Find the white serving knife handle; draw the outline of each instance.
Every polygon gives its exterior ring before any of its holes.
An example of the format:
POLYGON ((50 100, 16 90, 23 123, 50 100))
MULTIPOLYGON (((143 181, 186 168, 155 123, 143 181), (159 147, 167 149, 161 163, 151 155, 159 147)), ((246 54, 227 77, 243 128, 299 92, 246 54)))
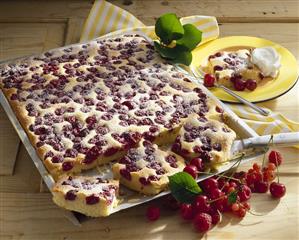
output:
POLYGON ((285 146, 291 146, 299 144, 299 132, 292 132, 290 133, 283 133, 279 134, 267 135, 256 137, 245 139, 243 141, 243 148, 248 149, 246 148, 264 147, 273 145, 282 147, 285 146), (270 140, 273 135, 273 138, 270 143, 270 140))

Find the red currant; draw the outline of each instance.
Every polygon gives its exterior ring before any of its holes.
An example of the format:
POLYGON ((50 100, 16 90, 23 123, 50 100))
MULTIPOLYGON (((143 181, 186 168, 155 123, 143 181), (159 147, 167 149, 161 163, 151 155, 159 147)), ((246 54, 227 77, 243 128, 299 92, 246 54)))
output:
POLYGON ((286 192, 286 188, 284 184, 279 183, 275 182, 272 182, 270 186, 270 190, 271 194, 274 198, 280 198, 284 196, 286 192))
POLYGON ((270 162, 269 164, 268 162, 268 170, 270 170, 274 171, 276 169, 276 165, 275 164, 270 162))
POLYGON ((183 171, 188 173, 189 174, 195 179, 196 179, 197 175, 197 171, 198 171, 196 167, 197 166, 191 165, 187 165, 184 169, 183 171))
POLYGON ((253 169, 256 171, 260 171, 261 169, 261 167, 256 163, 253 164, 253 169))
POLYGON ((279 166, 282 162, 282 154, 281 156, 280 152, 273 150, 272 150, 269 155, 268 158, 268 159, 270 163, 274 163, 276 165, 274 166, 279 166))
POLYGON ((215 83, 215 77, 213 75, 209 74, 205 74, 204 77, 204 86, 207 87, 213 87, 215 83))
POLYGON ((146 217, 147 215, 148 220, 153 221, 157 221, 155 220, 159 219, 160 215, 160 208, 159 208, 155 206, 151 206, 147 208, 146 217))
POLYGON ((238 211, 237 214, 240 218, 241 218, 245 217, 246 213, 246 210, 245 209, 241 207, 238 211))
POLYGON ((242 205, 246 210, 250 210, 250 204, 247 202, 243 202, 242 205))
POLYGON ((210 215, 206 213, 200 213, 196 215, 193 221, 194 227, 200 232, 205 232, 209 230, 211 228, 212 224, 212 219, 211 215, 210 215))
POLYGON ((238 203, 233 203, 235 204, 232 204, 231 208, 233 212, 235 212, 239 211, 240 207, 238 203))

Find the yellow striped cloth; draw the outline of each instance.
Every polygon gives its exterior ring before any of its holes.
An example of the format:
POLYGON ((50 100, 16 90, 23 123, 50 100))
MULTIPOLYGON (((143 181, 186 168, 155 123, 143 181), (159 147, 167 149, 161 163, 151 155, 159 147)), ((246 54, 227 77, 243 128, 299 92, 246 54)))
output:
MULTIPOLYGON (((105 36, 109 35, 111 36, 122 33, 126 33, 132 31, 140 31, 152 38, 156 38, 153 26, 146 26, 134 16, 128 12, 103 0, 96 0, 86 21, 81 37, 80 41, 84 42, 100 36, 105 36)), ((294 122, 286 118, 281 114, 273 112, 268 109, 271 113, 268 117, 262 116, 247 106, 234 104, 229 104, 230 108, 252 128, 260 135, 272 134, 277 133, 299 131, 299 123, 294 122)), ((191 16, 181 18, 181 23, 192 23, 203 32, 203 39, 201 43, 202 44, 219 37, 219 30, 216 18, 211 16, 191 16)))

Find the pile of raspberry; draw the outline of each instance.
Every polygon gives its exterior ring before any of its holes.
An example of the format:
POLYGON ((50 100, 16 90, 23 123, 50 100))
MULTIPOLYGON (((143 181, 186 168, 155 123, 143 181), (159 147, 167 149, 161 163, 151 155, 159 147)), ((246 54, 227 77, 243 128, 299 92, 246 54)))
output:
MULTIPOLYGON (((262 166, 256 163, 246 172, 242 171, 234 173, 228 176, 219 175, 211 177, 199 183, 199 185, 203 192, 195 197, 194 201, 190 204, 184 203, 179 203, 170 195, 165 198, 166 203, 165 206, 175 209, 180 209, 180 213, 182 218, 189 221, 192 221, 195 229, 200 232, 205 232, 211 229, 213 225, 215 225, 221 221, 222 212, 230 212, 237 217, 242 218, 250 211, 250 205, 248 201, 252 197, 252 192, 257 193, 267 193, 269 190, 273 198, 280 198, 284 196, 286 192, 285 184, 279 183, 278 167, 282 162, 282 157, 279 152, 272 150, 268 157, 268 162, 266 166, 262 166), (277 175, 278 177, 278 182, 274 181, 277 175), (233 196, 233 202, 231 199, 233 196)), ((184 171, 188 173, 194 178, 196 178, 199 172, 202 172, 204 168, 203 163, 200 158, 195 158, 185 167, 184 171)), ((160 208, 156 206, 150 206, 147 210, 147 218, 151 221, 157 220, 160 216, 160 208)))

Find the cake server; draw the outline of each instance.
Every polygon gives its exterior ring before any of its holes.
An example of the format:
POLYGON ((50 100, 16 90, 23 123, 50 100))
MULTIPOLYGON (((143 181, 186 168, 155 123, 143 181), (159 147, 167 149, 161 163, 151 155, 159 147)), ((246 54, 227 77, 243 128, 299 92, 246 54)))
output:
POLYGON ((288 133, 283 133, 271 135, 267 135, 255 137, 239 140, 234 141, 231 151, 232 156, 233 156, 242 151, 246 149, 257 148, 265 148, 271 146, 285 147, 299 144, 299 132, 292 132, 288 133))

